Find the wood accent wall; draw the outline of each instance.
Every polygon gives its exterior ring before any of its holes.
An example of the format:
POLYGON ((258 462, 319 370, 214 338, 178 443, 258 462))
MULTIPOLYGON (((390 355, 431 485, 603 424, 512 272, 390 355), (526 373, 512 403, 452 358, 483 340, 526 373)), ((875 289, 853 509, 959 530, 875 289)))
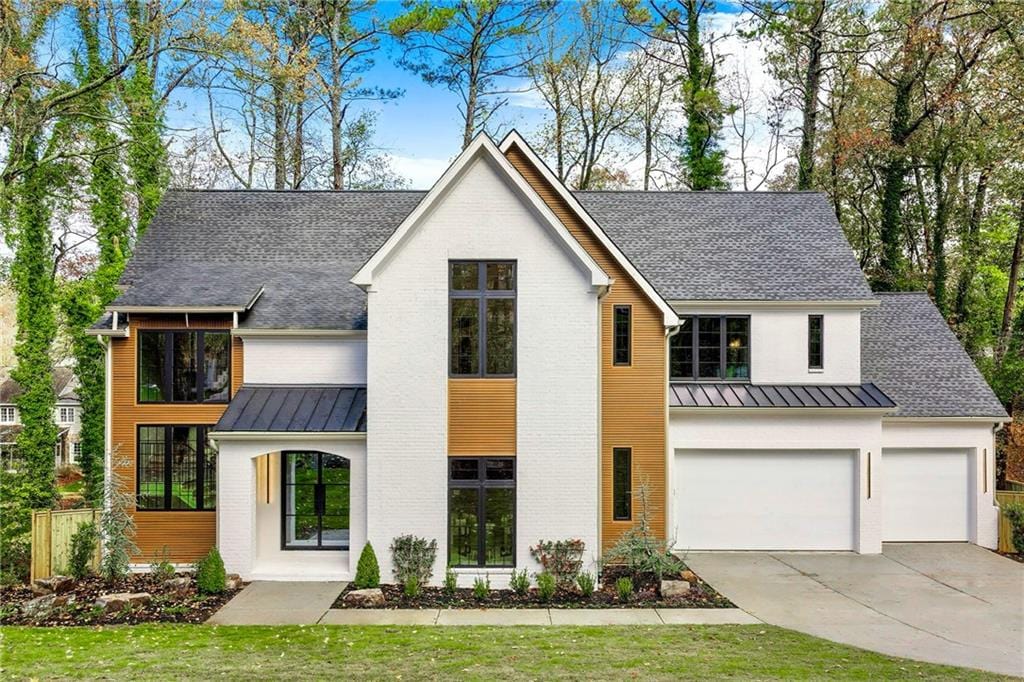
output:
MULTIPOLYGON (((186 326, 185 315, 147 316, 132 315, 129 320, 130 337, 111 339, 112 385, 111 446, 114 460, 114 468, 122 478, 124 489, 134 495, 136 490, 136 441, 138 425, 215 425, 226 409, 226 404, 138 404, 137 399, 137 359, 138 329, 231 329, 231 317, 190 315, 186 326)), ((204 555, 216 542, 216 512, 158 511, 135 512, 137 556, 134 561, 147 562, 166 545, 172 562, 191 562, 204 555)), ((241 338, 233 337, 231 356, 231 391, 232 397, 243 382, 243 346, 241 338)))
POLYGON ((523 152, 514 144, 505 155, 605 273, 615 280, 601 305, 601 533, 603 548, 607 549, 635 522, 640 506, 637 493, 641 482, 646 482, 650 493, 649 503, 652 532, 658 537, 666 538, 667 366, 667 345, 662 313, 611 255, 523 152), (617 447, 632 447, 633 520, 616 522, 612 517, 612 450, 617 447), (612 361, 612 326, 614 305, 632 305, 632 362, 630 366, 615 366, 612 361))
POLYGON ((460 379, 451 378, 448 382, 448 455, 514 455, 516 451, 516 378, 482 378, 460 379))

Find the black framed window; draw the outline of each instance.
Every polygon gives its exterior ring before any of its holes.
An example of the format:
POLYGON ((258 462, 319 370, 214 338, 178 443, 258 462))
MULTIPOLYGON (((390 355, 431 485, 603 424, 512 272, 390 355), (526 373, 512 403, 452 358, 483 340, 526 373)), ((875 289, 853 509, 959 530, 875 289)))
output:
POLYGON ((136 508, 141 511, 209 511, 216 509, 216 473, 217 447, 207 436, 212 427, 188 425, 146 425, 138 427, 136 472, 137 484, 136 508))
POLYGON ((823 315, 808 315, 808 369, 817 370, 823 369, 823 315))
POLYGON ((631 364, 631 305, 615 305, 613 311, 613 363, 618 366, 627 366, 631 364))
POLYGON ((515 565, 515 530, 516 516, 515 493, 515 458, 458 458, 449 458, 448 565, 459 567, 510 567, 515 565))
POLYGON ((750 316, 688 316, 681 318, 680 330, 670 340, 670 379, 675 380, 730 381, 750 381, 750 316))
POLYGON ((282 550, 348 550, 350 537, 350 461, 342 457, 320 452, 288 451, 282 453, 282 550))
POLYGON ((631 462, 631 448, 625 447, 615 447, 613 451, 613 520, 630 520, 632 496, 631 483, 632 479, 631 462))
POLYGON ((512 261, 451 261, 449 266, 450 310, 450 373, 454 376, 514 376, 516 357, 516 264, 512 261))
POLYGON ((226 331, 197 331, 193 330, 153 331, 146 330, 138 333, 138 402, 145 403, 187 402, 227 402, 230 397, 230 365, 231 347, 230 334, 226 331))

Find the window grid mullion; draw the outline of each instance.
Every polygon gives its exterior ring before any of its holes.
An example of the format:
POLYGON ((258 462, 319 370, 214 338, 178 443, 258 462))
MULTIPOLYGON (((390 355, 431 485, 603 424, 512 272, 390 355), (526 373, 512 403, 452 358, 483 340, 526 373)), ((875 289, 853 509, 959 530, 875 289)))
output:
POLYGON ((164 426, 164 506, 164 510, 170 510, 171 506, 171 493, 173 482, 172 467, 173 427, 169 426, 164 426))
POLYGON ((205 439, 205 427, 196 427, 196 510, 204 511, 205 484, 205 477, 204 473, 206 444, 205 439))

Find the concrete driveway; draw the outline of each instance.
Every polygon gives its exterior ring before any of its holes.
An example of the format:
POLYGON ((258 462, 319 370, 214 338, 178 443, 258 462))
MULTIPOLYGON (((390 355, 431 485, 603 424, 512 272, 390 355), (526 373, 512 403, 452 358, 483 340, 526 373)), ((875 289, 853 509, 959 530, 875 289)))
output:
POLYGON ((973 545, 949 543, 915 543, 911 544, 886 544, 881 555, 782 552, 692 553, 685 557, 692 569, 741 608, 765 622, 882 653, 924 661, 982 669, 1005 674, 1024 676, 1024 565, 973 545))

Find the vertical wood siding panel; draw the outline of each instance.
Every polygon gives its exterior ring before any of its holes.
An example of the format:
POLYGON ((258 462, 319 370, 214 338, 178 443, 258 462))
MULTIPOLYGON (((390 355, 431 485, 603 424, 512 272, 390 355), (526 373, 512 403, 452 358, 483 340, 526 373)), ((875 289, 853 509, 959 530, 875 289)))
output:
MULTIPOLYGON (((215 425, 226 409, 226 404, 171 404, 149 405, 137 403, 136 382, 138 329, 231 329, 231 318, 190 315, 187 326, 184 315, 163 316, 132 316, 129 321, 130 337, 124 339, 112 338, 112 407, 111 430, 114 468, 122 478, 125 490, 134 495, 136 488, 136 431, 138 425, 164 424, 215 425)), ((138 553, 133 560, 146 563, 166 546, 172 562, 191 562, 205 554, 215 544, 216 530, 215 512, 146 511, 134 513, 138 553)), ((232 396, 242 382, 243 349, 241 339, 232 338, 232 396)))
MULTIPOLYGON (((652 531, 657 537, 666 537, 666 410, 667 398, 665 333, 662 314, 541 174, 517 147, 512 146, 505 155, 588 253, 615 282, 601 304, 601 475, 602 541, 604 549, 610 547, 633 522, 612 520, 612 450, 616 447, 632 447, 634 496, 641 482, 645 482, 650 492, 652 531), (614 366, 612 359, 612 321, 614 305, 631 305, 633 310, 632 361, 631 366, 614 366)), ((634 498, 634 521, 640 504, 634 498)))

